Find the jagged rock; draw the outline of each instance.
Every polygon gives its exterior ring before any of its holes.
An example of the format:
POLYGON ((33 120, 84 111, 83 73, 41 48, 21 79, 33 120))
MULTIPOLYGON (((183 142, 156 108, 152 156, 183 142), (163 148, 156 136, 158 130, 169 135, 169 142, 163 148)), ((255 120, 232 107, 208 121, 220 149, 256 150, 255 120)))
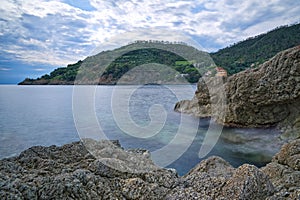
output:
MULTIPOLYGON (((0 179, 0 199, 10 198, 17 199, 48 199, 52 198, 59 199, 64 199, 68 198, 75 199, 124 199, 124 195, 131 195, 126 193, 126 187, 129 187, 130 180, 137 178, 144 183, 145 189, 136 187, 142 195, 150 186, 158 189, 153 191, 158 197, 163 195, 178 182, 176 173, 169 170, 160 168, 154 165, 146 151, 138 150, 129 150, 128 152, 122 149, 117 141, 105 141, 83 140, 83 142, 77 142, 59 147, 55 146, 45 147, 38 146, 30 148, 22 153, 17 157, 0 160, 0 168, 1 172, 0 179), (94 155, 89 152, 84 144, 92 146, 97 154, 94 155), (134 173, 131 167, 144 165, 143 171, 139 170, 134 173), (112 167, 121 164, 125 165, 127 171, 120 171, 120 166, 112 167)), ((153 192, 151 188, 150 192, 153 192)))
POLYGON ((221 112, 225 109, 224 105, 226 104, 226 95, 224 86, 224 82, 227 80, 223 77, 212 77, 210 78, 200 79, 197 85, 197 89, 194 96, 192 100, 183 100, 175 104, 174 110, 180 112, 194 115, 198 117, 210 117, 213 115, 221 114, 221 112))
POLYGON ((224 82, 223 88, 220 89, 221 83, 217 81, 220 77, 199 80, 197 90, 194 97, 191 101, 185 100, 177 103, 175 107, 176 111, 187 113, 202 117, 212 116, 220 123, 230 126, 251 127, 271 126, 276 125, 289 131, 286 136, 294 135, 294 138, 299 137, 300 92, 300 46, 281 52, 271 59, 255 69, 249 69, 229 77, 224 82), (220 93, 225 95, 220 97, 220 93), (223 105, 225 101, 227 105, 223 105))
POLYGON ((274 189, 272 184, 266 175, 256 167, 252 165, 244 164, 238 168, 226 183, 222 190, 222 196, 226 197, 226 199, 264 199, 270 196, 274 193, 274 189))
MULTIPOLYGON (((95 157, 85 148, 84 143, 91 143, 95 152, 105 150, 105 152, 119 153, 121 148, 118 142, 88 140, 84 142, 77 142, 59 147, 55 146, 45 147, 33 147, 23 152, 17 157, 0 160, 0 199, 7 199, 188 199, 286 199, 298 199, 300 195, 300 139, 283 146, 281 150, 266 167, 259 169, 254 166, 245 164, 235 169, 227 162, 221 158, 214 156, 202 161, 185 176, 178 177, 174 171, 157 167, 151 161, 147 151, 141 149, 125 151, 130 154, 130 158, 136 157, 133 163, 139 167, 138 159, 148 164, 148 171, 126 172, 118 170, 104 164, 101 157, 95 157)), ((115 163, 124 162, 125 157, 114 156, 110 157, 105 153, 105 159, 115 163)))
MULTIPOLYGON (((213 156, 201 162, 187 174, 188 175, 183 176, 183 185, 182 187, 189 191, 193 191, 193 193, 197 193, 197 196, 202 196, 208 199, 215 199, 220 197, 222 188, 226 182, 233 173, 235 169, 227 162, 219 157, 213 156)), ((177 194, 176 192, 173 193, 177 194)))
POLYGON ((221 158, 216 156, 212 156, 205 160, 204 160, 196 166, 186 175, 184 177, 188 178, 189 176, 201 173, 207 173, 213 176, 220 176, 229 177, 233 174, 234 168, 227 162, 221 158))
POLYGON ((167 197, 171 199, 178 199, 182 197, 182 194, 190 193, 197 197, 202 197, 199 199, 265 199, 273 194, 273 188, 272 184, 264 173, 254 166, 246 164, 235 169, 228 163, 219 157, 212 157, 203 161, 186 175, 183 178, 183 184, 174 189, 167 197))
POLYGON ((298 199, 294 197, 300 198, 300 139, 299 139, 287 144, 283 145, 281 151, 274 156, 271 163, 269 163, 266 167, 262 168, 262 171, 269 176, 270 179, 276 189, 276 194, 271 199, 282 199, 286 198, 293 199, 298 199))

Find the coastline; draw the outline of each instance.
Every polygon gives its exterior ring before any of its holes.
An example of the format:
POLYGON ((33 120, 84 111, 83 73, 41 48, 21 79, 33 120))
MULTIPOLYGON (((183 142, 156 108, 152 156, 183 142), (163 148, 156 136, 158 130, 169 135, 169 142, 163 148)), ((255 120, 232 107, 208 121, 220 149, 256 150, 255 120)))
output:
POLYGON ((300 172, 300 140, 298 139, 284 145, 267 166, 260 168, 247 164, 234 168, 227 162, 220 157, 212 156, 202 161, 185 175, 180 177, 173 169, 166 169, 158 167, 151 161, 149 152, 145 150, 124 150, 117 141, 110 142, 104 141, 85 140, 84 143, 76 142, 58 147, 53 145, 48 147, 35 146, 23 151, 19 156, 0 160, 1 172, 0 181, 1 185, 0 198, 18 198, 38 198, 43 199, 52 198, 56 199, 65 198, 85 199, 98 198, 108 199, 115 198, 138 199, 189 199, 194 198, 209 199, 213 198, 222 199, 235 198, 250 199, 275 199, 286 198, 295 199, 300 197, 300 179, 290 177, 297 177, 300 172), (95 151, 91 153, 86 150, 85 145, 93 145, 95 151))

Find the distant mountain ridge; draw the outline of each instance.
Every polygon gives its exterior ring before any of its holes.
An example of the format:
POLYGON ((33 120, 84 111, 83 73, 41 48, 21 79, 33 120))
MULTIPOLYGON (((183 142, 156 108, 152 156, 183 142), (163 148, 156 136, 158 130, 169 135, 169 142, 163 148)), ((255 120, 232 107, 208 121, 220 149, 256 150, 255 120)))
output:
MULTIPOLYGON (((77 75, 81 64, 88 66, 84 73, 89 74, 90 78, 84 81, 89 84, 115 84, 120 77, 128 71, 139 65, 150 63, 157 63, 167 65, 176 70, 180 74, 188 74, 188 81, 192 83, 196 83, 200 76, 208 70, 212 70, 215 66, 219 66, 227 70, 229 75, 231 75, 251 67, 255 67, 271 58, 281 51, 295 46, 300 45, 300 24, 293 25, 279 27, 267 33, 259 35, 237 43, 213 53, 208 54, 204 52, 199 51, 194 48, 183 43, 175 43, 156 41, 138 41, 111 51, 105 51, 93 56, 87 58, 83 61, 79 61, 75 64, 71 64, 66 67, 58 68, 48 74, 36 79, 27 78, 18 84, 23 85, 70 84, 74 84, 77 75), (107 67, 106 71, 100 71, 94 68, 103 60, 109 60, 115 54, 120 55, 107 67), (198 64, 198 70, 192 65, 198 64)), ((168 80, 174 78, 174 74, 162 77, 168 80)))

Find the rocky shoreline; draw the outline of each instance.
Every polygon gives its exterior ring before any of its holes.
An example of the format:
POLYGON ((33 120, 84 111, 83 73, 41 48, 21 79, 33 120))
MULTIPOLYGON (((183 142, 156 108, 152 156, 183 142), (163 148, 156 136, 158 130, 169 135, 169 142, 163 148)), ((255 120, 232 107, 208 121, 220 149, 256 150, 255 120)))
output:
POLYGON ((284 132, 281 136, 287 143, 283 145, 281 149, 265 167, 260 168, 247 164, 235 168, 221 158, 214 156, 202 161, 184 176, 179 176, 174 169, 160 168, 154 164, 148 151, 140 149, 124 150, 117 141, 97 141, 88 139, 58 147, 53 145, 49 147, 36 146, 24 151, 18 156, 0 160, 0 199, 187 199, 266 199, 270 200, 287 199, 300 199, 300 103, 300 46, 299 46, 280 53, 256 69, 251 69, 241 72, 226 79, 222 78, 215 78, 199 81, 197 90, 193 99, 182 101, 176 104, 175 109, 180 112, 192 114, 201 117, 210 117, 227 126, 256 127, 266 127, 275 125, 284 132))
POLYGON ((204 78, 199 80, 193 100, 185 100, 178 102, 175 106, 174 110, 180 112, 194 115, 198 117, 213 117, 217 122, 226 126, 235 127, 266 127, 275 126, 283 132, 282 138, 289 140, 300 138, 300 78, 300 46, 295 47, 281 52, 268 61, 256 68, 243 71, 227 78, 221 77, 204 78))
POLYGON ((284 145, 279 153, 274 156, 271 163, 260 169, 252 165, 246 164, 234 169, 230 164, 221 158, 214 156, 202 161, 187 174, 181 177, 177 176, 176 170, 160 168, 152 162, 148 151, 139 149, 135 150, 124 150, 117 142, 86 140, 82 142, 76 142, 59 147, 55 146, 46 147, 36 146, 24 151, 18 157, 7 158, 0 161, 0 199, 7 199, 270 199, 300 199, 300 138, 284 145), (85 145, 92 144, 94 148, 92 154, 86 150, 85 145), (124 170, 124 166, 131 165, 135 169, 142 169, 136 171, 124 170))

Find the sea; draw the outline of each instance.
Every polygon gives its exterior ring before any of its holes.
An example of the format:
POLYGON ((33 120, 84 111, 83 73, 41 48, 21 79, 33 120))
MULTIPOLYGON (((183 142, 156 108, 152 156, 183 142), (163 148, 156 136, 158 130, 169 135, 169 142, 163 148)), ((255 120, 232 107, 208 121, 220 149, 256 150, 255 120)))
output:
POLYGON ((279 131, 274 128, 263 129, 218 127, 218 129, 214 128, 216 124, 210 118, 200 119, 188 114, 182 114, 174 111, 175 102, 185 99, 192 99, 197 85, 135 85, 97 86, 34 86, 0 85, 0 159, 19 155, 26 148, 39 145, 46 146, 55 145, 59 146, 86 138, 118 140, 124 149, 141 148, 149 151, 155 163, 163 167, 176 169, 179 175, 185 175, 202 160, 210 156, 220 156, 236 168, 245 163, 253 164, 259 167, 263 166, 269 162, 274 154, 279 150, 280 146, 278 142, 279 131), (212 132, 216 137, 207 139, 212 132), (205 152, 199 153, 201 149, 205 152))

